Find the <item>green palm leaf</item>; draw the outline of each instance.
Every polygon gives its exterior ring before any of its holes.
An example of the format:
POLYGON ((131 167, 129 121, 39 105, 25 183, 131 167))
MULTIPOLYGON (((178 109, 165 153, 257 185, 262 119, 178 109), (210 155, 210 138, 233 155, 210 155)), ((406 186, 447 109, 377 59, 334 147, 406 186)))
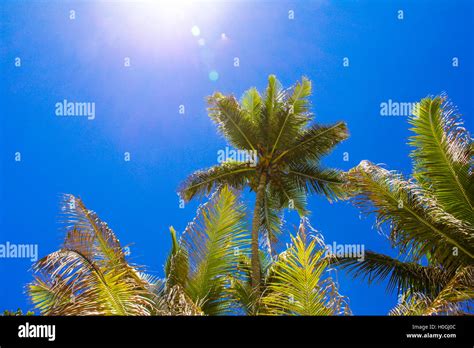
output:
POLYGON ((209 106, 208 111, 210 118, 216 123, 218 130, 234 147, 249 150, 256 150, 257 133, 255 129, 254 123, 249 114, 242 110, 237 100, 232 96, 226 97, 219 93, 215 93, 214 95, 208 98, 208 102, 209 106))
POLYGON ((474 190, 472 172, 472 139, 452 107, 444 102, 444 97, 424 98, 417 106, 410 121, 414 135, 410 139, 410 145, 415 147, 411 154, 414 170, 413 179, 407 180, 397 173, 388 171, 365 161, 350 171, 348 177, 355 203, 368 213, 376 213, 378 228, 389 227, 391 243, 408 259, 404 262, 370 252, 361 264, 349 259, 339 261, 356 275, 363 275, 371 281, 389 278, 389 290, 396 288, 405 294, 391 314, 400 315, 462 314, 465 308, 459 306, 460 302, 472 301, 472 269, 474 262, 474 221, 473 206, 474 190))
POLYGON ((380 227, 386 223, 390 224, 390 237, 395 246, 400 247, 401 254, 409 251, 419 258, 424 255, 430 255, 438 262, 447 266, 451 263, 456 266, 459 262, 472 263, 474 254, 473 233, 470 226, 444 211, 435 200, 424 194, 420 187, 412 182, 404 180, 400 174, 383 169, 366 161, 350 171, 349 178, 353 185, 360 190, 355 202, 360 207, 368 213, 373 212, 377 214, 377 220, 380 227), (459 257, 453 257, 453 250, 459 250, 459 257))
POLYGON ((474 298, 474 267, 460 267, 450 280, 442 288, 438 294, 432 296, 419 292, 408 291, 402 295, 399 302, 396 307, 391 310, 389 314, 394 315, 464 315, 468 313, 472 310, 472 305, 474 298))
POLYGON ((268 248, 274 253, 275 246, 278 242, 279 237, 282 233, 281 229, 283 222, 283 217, 281 212, 281 207, 278 200, 267 190, 266 194, 265 194, 260 216, 261 225, 260 230, 261 235, 266 239, 266 243, 268 248))
POLYGON ((431 191, 441 206, 449 213, 464 221, 468 221, 474 226, 474 179, 472 171, 472 160, 473 154, 471 145, 472 141, 468 131, 462 127, 462 123, 452 107, 445 103, 441 97, 436 98, 425 98, 418 104, 410 121, 413 126, 412 130, 416 134, 410 138, 410 144, 416 148, 411 155, 414 161, 415 176, 424 182, 425 186, 436 188, 431 191))
POLYGON ((182 185, 180 189, 180 193, 183 198, 188 201, 197 195, 210 194, 212 190, 221 185, 227 185, 236 189, 242 189, 249 181, 252 175, 255 175, 256 170, 249 163, 235 162, 226 162, 204 170, 198 171, 192 174, 182 185))
POLYGON ((95 213, 87 209, 80 199, 67 194, 64 198, 63 212, 68 218, 65 222, 67 234, 62 248, 58 251, 52 253, 38 261, 34 266, 35 274, 34 280, 28 287, 30 297, 34 305, 45 315, 151 315, 154 305, 152 300, 153 294, 147 290, 148 285, 146 281, 141 278, 137 269, 131 266, 126 262, 125 255, 116 236, 106 223, 102 222, 95 213))
POLYGON ((174 228, 170 226, 170 231, 172 239, 172 249, 167 259, 165 266, 165 274, 167 282, 167 286, 172 287, 177 284, 185 288, 187 286, 189 271, 189 257, 186 248, 181 245, 177 238, 176 232, 174 228))
POLYGON ((337 123, 329 126, 314 125, 305 130, 295 138, 290 146, 284 150, 275 158, 275 162, 278 162, 283 159, 289 163, 294 163, 296 164, 309 161, 319 161, 323 156, 327 154, 339 143, 348 138, 348 132, 346 124, 342 122, 337 123))
POLYGON ((288 172, 288 178, 296 183, 299 188, 307 193, 317 194, 321 194, 327 197, 329 201, 346 198, 347 194, 346 193, 345 179, 343 173, 337 170, 331 169, 323 169, 307 163, 296 164, 290 165, 288 172))
POLYGON ((318 238, 311 236, 306 236, 304 223, 301 224, 299 233, 294 237, 292 235, 292 244, 286 251, 279 255, 278 259, 272 266, 271 275, 266 285, 266 289, 263 295, 262 301, 265 307, 265 313, 276 315, 332 315, 340 313, 345 303, 343 297, 338 294, 336 285, 331 278, 325 276, 330 265, 330 260, 324 256, 326 250, 318 238))
POLYGON ((223 314, 230 312, 230 301, 226 301, 229 287, 228 278, 235 272, 241 253, 247 253, 248 237, 244 227, 245 219, 244 207, 237 201, 237 197, 228 187, 224 187, 214 194, 209 202, 199 208, 197 217, 188 227, 181 238, 180 247, 186 250, 189 271, 186 284, 181 284, 190 298, 196 303, 200 302, 203 312, 210 315, 223 314))
POLYGON ((245 112, 247 117, 254 127, 258 126, 258 122, 260 121, 261 117, 261 111, 262 99, 257 89, 255 88, 251 88, 245 92, 242 98, 241 103, 241 107, 244 113, 245 112))
POLYGON ((366 251, 363 260, 352 258, 340 258, 336 261, 342 268, 348 270, 355 277, 360 277, 363 279, 367 278, 369 284, 379 282, 388 278, 388 283, 387 287, 388 291, 397 290, 398 294, 410 290, 428 294, 437 294, 447 281, 447 274, 437 267, 431 266, 424 266, 414 262, 401 261, 385 255, 369 251, 366 251))
POLYGON ((301 83, 298 83, 293 86, 291 91, 286 92, 288 96, 284 106, 277 111, 276 126, 276 138, 273 143, 271 149, 270 156, 274 156, 275 150, 282 149, 284 150, 294 143, 295 137, 296 139, 312 119, 312 116, 309 111, 310 106, 309 97, 311 94, 311 82, 307 79, 303 77, 301 83))

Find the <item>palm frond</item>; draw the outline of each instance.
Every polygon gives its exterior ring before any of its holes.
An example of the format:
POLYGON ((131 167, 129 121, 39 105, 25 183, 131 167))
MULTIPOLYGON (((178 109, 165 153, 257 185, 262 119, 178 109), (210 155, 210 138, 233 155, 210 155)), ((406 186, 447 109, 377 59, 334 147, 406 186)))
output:
POLYGON ((108 225, 99 218, 95 212, 86 208, 81 199, 69 194, 62 195, 61 206, 62 224, 67 234, 75 234, 72 236, 67 236, 64 242, 72 248, 80 248, 79 251, 89 257, 92 255, 103 255, 102 263, 107 265, 116 266, 125 262, 125 254, 118 239, 108 225))
POLYGON ((28 285, 27 289, 31 300, 35 307, 35 308, 39 310, 41 314, 46 315, 57 312, 62 313, 64 307, 66 307, 73 298, 73 293, 72 288, 67 286, 67 282, 58 275, 54 280, 49 278, 46 274, 38 275, 38 274, 34 276, 34 281, 28 285))
POLYGON ((220 93, 216 93, 208 98, 208 112, 209 116, 217 126, 219 132, 223 136, 236 148, 250 150, 257 150, 256 146, 258 137, 257 129, 254 122, 248 113, 242 110, 237 100, 232 96, 224 96, 220 93))
POLYGON ((474 302, 474 268, 470 266, 459 268, 449 281, 448 281, 436 295, 429 295, 419 292, 408 291, 404 293, 396 307, 390 311, 389 315, 463 315, 469 312, 474 302))
POLYGON ((461 220, 467 221, 474 226, 474 191, 473 162, 472 139, 459 118, 450 104, 444 102, 442 97, 423 99, 414 110, 414 116, 409 120, 413 126, 412 131, 416 134, 410 138, 410 144, 416 148, 410 153, 414 161, 414 174, 435 197, 444 210, 461 220))
POLYGON ((310 161, 318 161, 325 155, 331 152, 335 146, 344 140, 349 136, 346 124, 343 122, 339 122, 328 126, 324 126, 316 124, 303 131, 300 135, 293 140, 293 144, 279 154, 275 160, 277 162, 283 159, 289 163, 300 163, 310 161))
POLYGON ((189 271, 189 257, 186 249, 179 242, 177 238, 175 229, 172 227, 170 227, 170 231, 172 240, 172 248, 166 262, 165 267, 165 273, 167 285, 168 287, 172 287, 177 284, 185 288, 187 286, 189 271))
POLYGON ((262 99, 257 89, 255 88, 251 88, 246 91, 242 97, 241 102, 241 106, 242 110, 246 113, 249 120, 257 127, 261 118, 261 113, 262 99))
POLYGON ((266 240, 267 248, 272 252, 274 251, 274 247, 278 242, 279 237, 282 233, 281 229, 283 222, 283 218, 280 207, 279 202, 276 198, 272 196, 270 191, 267 190, 264 197, 261 211, 260 216, 260 220, 261 224, 260 229, 260 233, 266 240))
POLYGON ((255 290, 251 285, 249 281, 238 279, 232 279, 230 288, 231 296, 232 300, 236 301, 235 307, 241 310, 245 315, 252 316, 258 315, 260 307, 259 306, 259 296, 255 290))
POLYGON ((428 294, 434 294, 438 293, 448 280, 448 274, 436 266, 424 266, 414 262, 401 261, 385 255, 369 251, 366 251, 363 260, 352 258, 338 258, 337 262, 342 268, 347 270, 355 277, 360 277, 363 279, 367 279, 369 284, 379 282, 388 279, 387 291, 392 291, 396 290, 399 294, 410 290, 428 294))
POLYGON ((279 109, 273 111, 276 117, 277 128, 276 137, 271 148, 270 156, 272 156, 275 150, 288 148, 301 133, 312 119, 312 117, 309 111, 310 107, 309 97, 311 94, 311 83, 307 78, 303 77, 301 82, 299 82, 293 86, 291 90, 286 93, 285 98, 279 106, 279 109))
POLYGON ((429 254, 437 263, 455 267, 460 263, 468 264, 472 263, 474 254, 473 231, 471 227, 443 210, 436 201, 427 196, 420 187, 411 181, 404 180, 401 175, 384 169, 363 160, 360 165, 350 171, 348 177, 350 182, 359 189, 359 194, 355 200, 356 205, 368 213, 376 213, 378 226, 381 227, 385 224, 390 224, 390 237, 395 247, 399 247, 401 253, 411 252, 418 259, 429 254), (454 250, 459 251, 459 256, 453 257, 454 250))
POLYGON ((28 291, 33 304, 45 315, 150 315, 153 311, 152 295, 147 289, 147 284, 140 276, 136 268, 128 264, 119 242, 112 230, 91 211, 87 209, 80 199, 70 195, 65 195, 63 212, 67 218, 66 223, 66 236, 63 247, 58 251, 54 252, 39 260, 34 266, 35 273, 33 282, 28 286, 28 291))
POLYGON ((305 216, 309 214, 309 212, 306 207, 307 207, 307 196, 305 191, 299 187, 295 181, 285 175, 279 176, 274 176, 269 185, 268 191, 279 210, 286 208, 293 209, 297 211, 300 216, 305 216))
POLYGON ((278 80, 275 75, 270 75, 268 78, 268 83, 264 94, 263 99, 260 121, 258 125, 259 133, 262 142, 269 151, 277 137, 278 131, 279 117, 278 113, 282 111, 282 107, 287 94, 278 80))
MULTIPOLYGON (((230 299, 233 303, 233 307, 236 309, 237 313, 244 313, 251 316, 259 315, 262 310, 262 297, 256 289, 251 286, 251 260, 248 254, 241 254, 239 260, 237 270, 233 275, 231 279, 231 285, 229 289, 230 295, 230 299)), ((259 253, 261 268, 262 287, 265 288, 271 272, 274 261, 271 254, 260 249, 259 253)))
POLYGON ((206 170, 197 171, 187 178, 185 182, 181 186, 179 190, 181 197, 187 201, 198 195, 210 194, 217 186, 226 185, 238 190, 243 188, 249 182, 251 177, 255 174, 255 168, 248 163, 236 162, 227 162, 214 166, 206 170))
POLYGON ((185 290, 178 284, 170 285, 169 283, 163 282, 161 287, 157 288, 155 291, 154 301, 157 309, 155 314, 165 316, 202 316, 204 314, 201 308, 202 302, 195 303, 187 294, 185 290))
POLYGON ((323 169, 308 163, 291 164, 288 170, 288 178, 296 183, 297 186, 308 194, 322 194, 330 201, 347 198, 345 180, 343 173, 341 171, 333 169, 323 169))
POLYGON ((279 255, 278 259, 272 267, 272 275, 268 281, 266 290, 263 295, 262 301, 265 307, 265 314, 282 315, 332 315, 341 313, 344 301, 337 291, 337 287, 331 278, 325 276, 330 265, 329 259, 324 256, 326 250, 320 243, 320 239, 305 235, 305 229, 300 227, 300 231, 294 238, 292 235, 292 243, 286 251, 279 255))
POLYGON ((249 244, 247 232, 244 227, 245 223, 245 210, 242 204, 238 202, 236 195, 227 187, 223 188, 214 194, 210 201, 201 207, 196 218, 187 228, 182 237, 183 247, 187 250, 190 272, 185 290, 191 299, 196 302, 202 301, 202 311, 208 315, 225 314, 230 310, 229 306, 230 302, 225 300, 228 296, 228 277, 234 273, 238 262, 240 253, 247 253, 249 244))

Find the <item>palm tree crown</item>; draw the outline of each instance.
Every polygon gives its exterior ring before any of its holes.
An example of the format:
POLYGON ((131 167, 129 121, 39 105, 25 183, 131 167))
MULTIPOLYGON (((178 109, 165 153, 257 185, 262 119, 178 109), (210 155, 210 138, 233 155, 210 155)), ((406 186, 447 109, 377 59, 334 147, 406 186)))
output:
POLYGON ((28 292, 34 305, 44 315, 150 315, 156 313, 156 307, 153 300, 154 296, 150 284, 137 268, 129 264, 126 259, 126 254, 112 230, 92 211, 87 209, 80 199, 71 195, 65 195, 62 209, 65 219, 66 238, 61 249, 46 256, 37 262, 34 266, 35 274, 33 282, 28 285, 28 292))
POLYGON ((252 285, 258 287, 260 280, 260 261, 258 255, 259 234, 265 233, 270 247, 275 240, 280 228, 281 221, 278 212, 287 207, 294 208, 302 215, 307 214, 306 197, 309 193, 323 194, 331 200, 339 198, 344 194, 341 175, 338 170, 322 168, 319 163, 321 158, 332 150, 334 146, 348 137, 347 126, 342 122, 325 126, 312 123, 313 117, 310 111, 311 82, 305 78, 289 89, 283 89, 275 76, 271 75, 268 80, 268 85, 263 97, 254 87, 245 92, 240 102, 234 97, 216 93, 208 98, 209 116, 217 126, 219 132, 234 148, 251 152, 257 157, 256 165, 248 162, 228 161, 204 170, 200 170, 191 175, 181 187, 180 193, 185 200, 189 200, 198 195, 207 194, 220 185, 228 185, 236 189, 248 187, 256 193, 256 197, 252 227, 252 285))

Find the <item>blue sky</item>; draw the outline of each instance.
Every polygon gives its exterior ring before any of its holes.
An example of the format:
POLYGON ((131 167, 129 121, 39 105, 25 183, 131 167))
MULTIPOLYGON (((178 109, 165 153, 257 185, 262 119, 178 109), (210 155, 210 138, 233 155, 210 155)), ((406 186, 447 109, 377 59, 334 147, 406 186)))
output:
MULTIPOLYGON (((218 151, 226 146, 206 114, 205 97, 217 90, 239 96, 249 87, 264 88, 269 74, 275 74, 286 87, 305 75, 313 81, 313 108, 317 122, 328 123, 345 120, 352 136, 325 159, 324 164, 346 170, 366 159, 410 174, 407 116, 380 116, 380 103, 387 101, 414 102, 427 95, 446 92, 462 114, 468 129, 473 130, 473 39, 474 3, 468 0, 450 1, 209 1, 180 6, 163 3, 135 2, 3 1, 0 8, 0 242, 38 244, 40 257, 58 249, 64 236, 59 223, 59 195, 64 192, 78 195, 110 225, 124 245, 131 244, 131 261, 146 266, 150 273, 163 276, 163 266, 170 244, 168 228, 171 224, 180 232, 194 216, 198 201, 180 209, 176 190, 180 182, 193 171, 216 164, 218 151), (55 104, 64 100, 95 103, 95 120, 55 116, 55 104), (208 77, 213 70, 219 74, 215 82, 208 77), (192 26, 199 26, 199 37, 192 34, 192 26), (459 66, 453 68, 452 57, 459 58, 459 66), (21 152, 21 162, 15 162, 15 152, 21 152), (124 161, 124 152, 130 152, 131 161, 124 161), (130 67, 123 66, 125 57, 130 58, 130 67), (179 105, 185 105, 185 115, 179 113, 179 105), (344 57, 349 58, 349 66, 343 67, 344 57), (234 66, 234 57, 239 57, 239 67, 234 66), (398 10, 403 10, 403 19, 398 19, 398 10), (15 66, 16 57, 21 59, 21 66, 15 66), (345 152, 349 153, 349 161, 342 159, 345 152), (294 11, 294 19, 289 18, 289 10, 294 11), (75 19, 70 19, 71 10, 75 11, 75 19)), ((366 249, 396 255, 385 238, 373 228, 374 217, 365 218, 348 202, 330 204, 322 197, 310 197, 311 224, 324 235, 327 242, 364 244, 366 249)), ((396 304, 396 295, 386 293, 384 284, 370 286, 339 271, 340 292, 349 297, 353 314, 385 314, 396 304)), ((0 259, 0 309, 31 308, 23 289, 31 277, 31 261, 22 259, 0 259)), ((290 232, 298 221, 294 212, 286 215, 290 232)), ((245 194, 243 199, 251 205, 254 196, 245 194)))

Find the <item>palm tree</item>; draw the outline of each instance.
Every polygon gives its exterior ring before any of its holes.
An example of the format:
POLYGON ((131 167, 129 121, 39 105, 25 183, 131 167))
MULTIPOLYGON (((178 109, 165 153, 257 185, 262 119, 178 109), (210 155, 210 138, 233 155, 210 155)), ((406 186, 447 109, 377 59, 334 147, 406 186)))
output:
POLYGON ((33 282, 28 285, 28 293, 35 307, 43 315, 150 315, 156 313, 157 309, 153 300, 152 286, 136 267, 130 265, 126 260, 124 251, 112 230, 93 212, 87 209, 80 199, 71 195, 65 195, 63 201, 63 213, 65 217, 66 238, 61 249, 48 255, 37 262, 34 266, 35 273, 33 282))
POLYGON ((399 259, 372 252, 366 253, 364 262, 358 262, 353 259, 341 259, 341 264, 356 276, 368 277, 369 282, 389 278, 388 290, 397 289, 401 296, 399 305, 390 313, 395 314, 430 314, 443 313, 456 314, 465 312, 474 298, 474 202, 473 153, 472 140, 452 106, 441 97, 423 99, 417 106, 410 120, 415 135, 410 138, 410 145, 414 146, 411 156, 413 160, 413 177, 407 180, 401 174, 384 169, 367 161, 363 162, 349 172, 348 178, 356 197, 355 202, 362 210, 377 214, 377 224, 379 228, 389 227, 389 238, 393 246, 399 250, 399 259))
POLYGON ((248 187, 256 193, 251 235, 251 252, 252 286, 259 293, 261 269, 259 255, 259 233, 266 233, 269 245, 275 242, 281 223, 278 212, 287 207, 294 207, 302 216, 307 214, 306 205, 306 197, 308 193, 324 194, 329 200, 337 199, 343 195, 343 191, 341 174, 338 170, 322 168, 319 163, 322 157, 330 152, 334 146, 348 137, 346 125, 342 122, 326 126, 311 123, 313 118, 310 109, 311 82, 303 77, 301 81, 289 89, 283 89, 275 76, 271 75, 265 92, 262 97, 254 87, 246 91, 239 103, 233 95, 225 96, 217 92, 208 98, 209 115, 216 125, 220 134, 235 148, 241 151, 250 151, 257 159, 256 165, 245 161, 228 161, 204 170, 197 171, 188 178, 180 189, 181 197, 188 201, 197 195, 208 194, 217 187, 224 184, 239 190, 248 187))
POLYGON ((243 228, 245 220, 244 208, 235 195, 228 187, 224 186, 215 192, 207 203, 200 207, 196 218, 187 228, 178 240, 175 229, 171 228, 172 248, 165 267, 166 287, 180 287, 202 313, 208 315, 222 315, 240 313, 251 315, 333 315, 349 311, 345 298, 339 295, 336 283, 327 275, 332 261, 331 257, 326 255, 326 248, 321 235, 314 233, 307 237, 306 232, 310 227, 306 218, 302 219, 298 233, 292 240, 291 245, 274 259, 265 250, 260 250, 264 266, 262 274, 263 284, 263 294, 257 294, 251 286, 251 271, 249 253, 250 240, 248 234, 243 228))
POLYGON ((223 315, 244 312, 248 314, 325 315, 339 314, 345 302, 331 278, 325 276, 330 260, 324 256, 325 248, 320 235, 307 243, 305 228, 302 223, 297 236, 293 238, 293 244, 275 260, 267 256, 264 297, 255 297, 250 282, 249 253, 250 238, 245 228, 245 209, 232 190, 225 186, 215 192, 209 201, 200 207, 196 216, 179 238, 171 226, 172 248, 165 264, 165 279, 159 279, 139 271, 139 267, 130 265, 126 260, 126 255, 113 231, 93 212, 87 209, 81 200, 71 195, 64 195, 63 213, 66 217, 65 225, 66 235, 63 247, 38 261, 34 267, 35 272, 34 279, 28 286, 28 292, 35 307, 43 315, 223 315), (238 284, 250 295, 252 303, 239 292, 238 284), (253 312, 244 309, 251 306, 257 310, 253 312))

